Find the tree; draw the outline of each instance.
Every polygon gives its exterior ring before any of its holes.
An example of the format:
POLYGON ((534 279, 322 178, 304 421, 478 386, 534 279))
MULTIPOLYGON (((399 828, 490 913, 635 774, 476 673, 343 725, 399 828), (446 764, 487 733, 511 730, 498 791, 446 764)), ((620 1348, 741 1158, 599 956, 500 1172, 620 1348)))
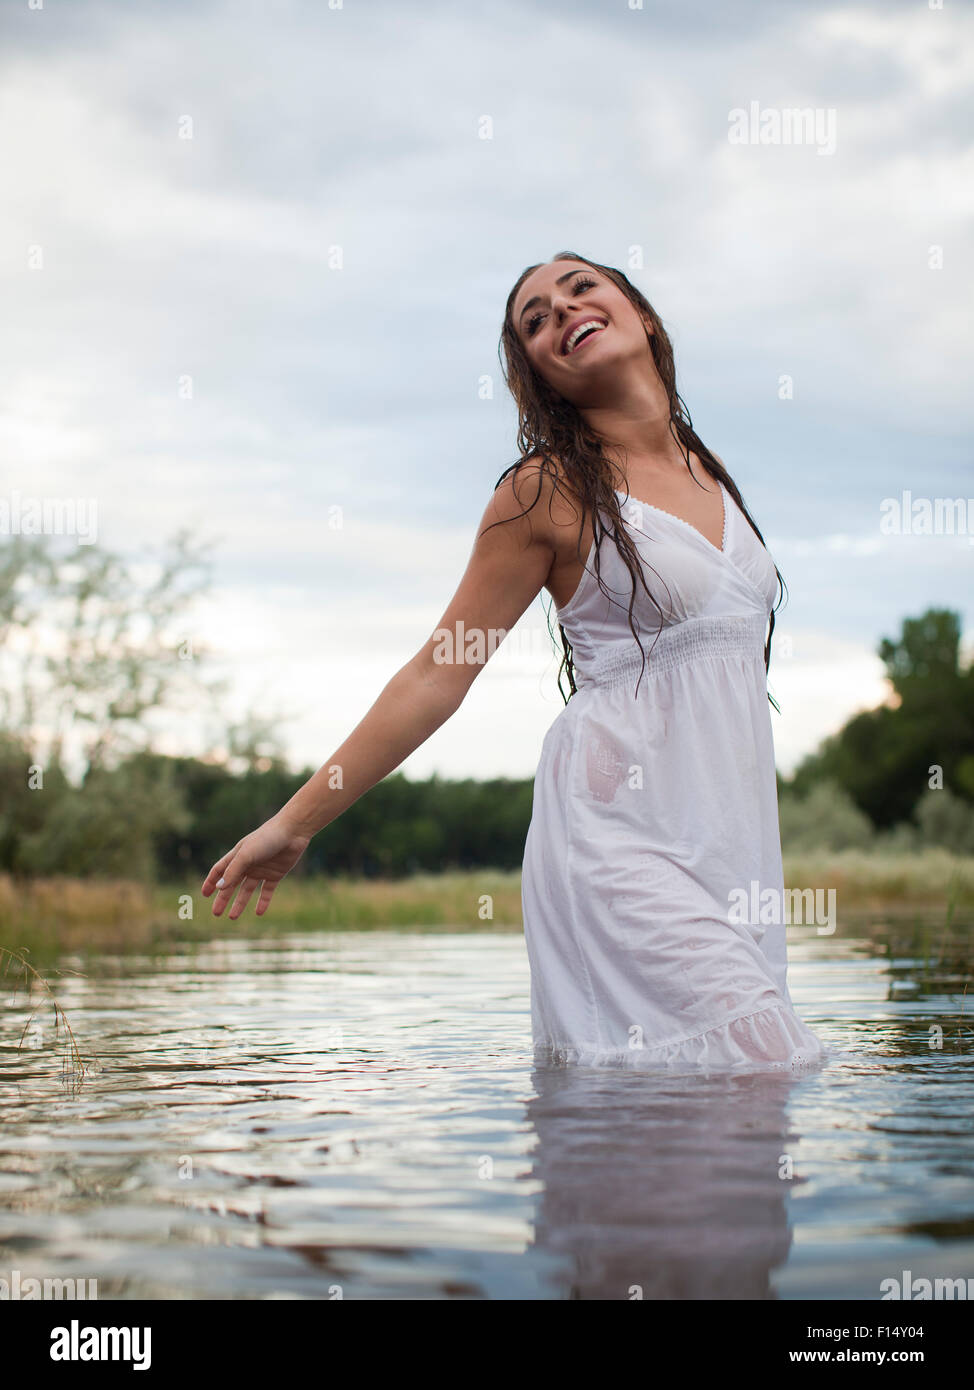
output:
POLYGON ((156 874, 155 844, 161 834, 188 828, 191 815, 171 776, 152 767, 138 755, 113 768, 92 767, 80 788, 65 783, 53 795, 43 822, 35 831, 21 836, 17 867, 30 874, 151 880, 156 874))
POLYGON ((779 800, 779 815, 782 847, 785 852, 803 852, 821 850, 868 849, 875 838, 875 830, 870 820, 855 804, 849 795, 833 783, 823 781, 814 785, 803 798, 786 791, 779 800))
POLYGON ((22 538, 6 548, 0 570, 0 647, 4 648, 3 723, 19 729, 46 762, 61 762, 73 734, 86 767, 106 766, 123 753, 149 742, 148 715, 175 700, 180 691, 198 693, 200 649, 187 646, 187 611, 209 582, 209 565, 187 533, 181 532, 164 546, 153 575, 94 544, 56 555, 47 537, 22 538))
POLYGON ((187 650, 187 611, 208 582, 209 566, 186 533, 180 533, 164 547, 153 572, 93 545, 57 552, 47 537, 16 537, 3 548, 0 566, 0 711, 7 731, 0 733, 0 865, 13 872, 146 876, 151 872, 156 838, 188 825, 188 811, 172 778, 155 776, 131 754, 152 745, 151 716, 207 689, 199 677, 199 650, 187 650), (73 784, 64 770, 69 759, 77 765, 73 784))
POLYGON ((918 618, 904 620, 898 640, 882 639, 878 651, 885 664, 891 689, 887 704, 857 715, 798 767, 791 785, 800 797, 821 781, 831 781, 844 790, 877 827, 886 827, 911 818, 919 800, 941 768, 943 785, 967 800, 974 799, 974 667, 960 668, 960 615, 948 610, 931 609, 918 618))

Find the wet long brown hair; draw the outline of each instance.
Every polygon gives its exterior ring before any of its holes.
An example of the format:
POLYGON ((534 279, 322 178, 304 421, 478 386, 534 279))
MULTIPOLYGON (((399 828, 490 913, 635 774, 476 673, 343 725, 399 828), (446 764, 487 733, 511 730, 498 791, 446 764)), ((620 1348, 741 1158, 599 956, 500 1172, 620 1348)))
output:
MULTIPOLYGON (((642 653, 641 681, 646 659, 634 613, 637 585, 641 584, 659 614, 662 631, 663 612, 646 585, 642 562, 622 517, 619 495, 614 491, 612 466, 603 451, 603 439, 587 424, 575 405, 560 395, 533 369, 513 322, 513 305, 524 280, 540 267, 541 263, 525 268, 508 296, 499 348, 504 378, 519 411, 517 445, 521 457, 504 471, 494 489, 530 462, 537 465, 537 493, 523 514, 532 510, 540 498, 546 476, 558 493, 580 508, 578 552, 581 561, 586 515, 592 519, 594 538, 594 572, 601 590, 614 602, 601 576, 600 553, 604 537, 612 539, 633 583, 628 604, 628 622, 642 653)), ((613 282, 654 328, 647 334, 655 366, 669 398, 671 433, 683 452, 692 478, 689 455, 695 454, 712 477, 723 483, 763 546, 765 542, 730 474, 694 431, 689 411, 678 393, 672 343, 654 307, 622 272, 569 251, 561 251, 552 261, 574 261, 589 266, 613 282)), ((558 675, 558 687, 566 703, 577 690, 572 649, 563 626, 559 623, 563 655, 558 675), (567 677, 568 693, 562 686, 563 675, 567 677)), ((776 612, 786 592, 783 578, 775 564, 779 587, 778 599, 770 611, 764 664, 768 671, 776 612)), ((778 705, 769 692, 769 700, 777 711, 778 705)))

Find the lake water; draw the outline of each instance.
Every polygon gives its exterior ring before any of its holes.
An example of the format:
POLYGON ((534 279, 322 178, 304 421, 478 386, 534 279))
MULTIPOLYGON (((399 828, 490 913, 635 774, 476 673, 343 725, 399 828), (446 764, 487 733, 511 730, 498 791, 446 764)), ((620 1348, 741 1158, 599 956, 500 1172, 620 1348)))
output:
POLYGON ((930 965, 903 948, 885 955, 866 938, 815 937, 798 929, 790 946, 790 983, 798 1012, 839 1054, 822 1069, 803 1076, 669 1077, 617 1071, 537 1069, 531 1057, 527 960, 519 933, 377 932, 304 933, 260 941, 200 941, 157 955, 63 960, 86 977, 65 976, 56 988, 83 1050, 99 1059, 80 1085, 61 1073, 48 1009, 17 1052, 27 1014, 23 995, 0 994, 0 1276, 97 1278, 99 1297, 429 1299, 879 1298, 882 1279, 974 1277, 974 1000, 964 1001, 965 955, 930 965), (931 1025, 944 1028, 943 1047, 930 1048, 931 1025))

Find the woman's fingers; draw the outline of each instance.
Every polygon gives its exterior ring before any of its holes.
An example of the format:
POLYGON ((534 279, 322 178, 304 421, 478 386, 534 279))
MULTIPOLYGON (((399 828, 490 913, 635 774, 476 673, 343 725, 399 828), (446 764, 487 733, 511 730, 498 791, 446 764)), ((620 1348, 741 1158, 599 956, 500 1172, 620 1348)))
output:
POLYGON ((213 914, 219 916, 228 904, 241 881, 245 877, 248 866, 243 855, 235 850, 215 883, 218 890, 212 909, 213 914))
POLYGON ((243 912, 254 892, 260 883, 260 879, 248 876, 244 878, 240 885, 239 891, 229 914, 229 920, 236 920, 243 912))
POLYGON ((256 915, 263 915, 269 905, 277 883, 271 883, 265 880, 262 886, 256 909, 256 915))
POLYGON ((215 863, 204 880, 201 891, 204 896, 209 896, 214 890, 225 869, 232 859, 238 848, 236 845, 215 863))
POLYGON ((297 862, 307 845, 307 838, 292 834, 274 818, 243 839, 213 865, 202 885, 203 896, 208 897, 215 892, 212 907, 213 916, 221 916, 240 890, 229 917, 234 920, 241 915, 259 885, 261 889, 256 911, 260 916, 266 911, 277 883, 297 862))

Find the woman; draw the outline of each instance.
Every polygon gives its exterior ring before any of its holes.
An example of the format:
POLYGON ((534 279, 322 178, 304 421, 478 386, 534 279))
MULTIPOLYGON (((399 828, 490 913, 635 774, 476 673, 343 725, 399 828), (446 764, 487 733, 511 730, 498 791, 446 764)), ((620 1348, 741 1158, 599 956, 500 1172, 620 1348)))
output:
POLYGON ((435 633, 389 684, 349 738, 278 814, 216 862, 202 886, 218 916, 236 894, 229 916, 236 919, 259 887, 258 915, 316 833, 401 762, 457 710, 492 646, 444 643, 443 633, 508 631, 545 587, 557 608, 570 696, 543 743, 522 877, 525 936, 531 968, 533 1037, 538 1060, 647 1067, 794 1068, 821 1061, 826 1049, 794 1012, 786 980, 784 907, 775 775, 766 679, 779 575, 728 471, 696 435, 676 390, 672 346, 652 306, 621 272, 565 252, 524 272, 509 295, 502 334, 506 379, 518 405, 520 461, 502 476, 485 513, 468 568, 435 633))

